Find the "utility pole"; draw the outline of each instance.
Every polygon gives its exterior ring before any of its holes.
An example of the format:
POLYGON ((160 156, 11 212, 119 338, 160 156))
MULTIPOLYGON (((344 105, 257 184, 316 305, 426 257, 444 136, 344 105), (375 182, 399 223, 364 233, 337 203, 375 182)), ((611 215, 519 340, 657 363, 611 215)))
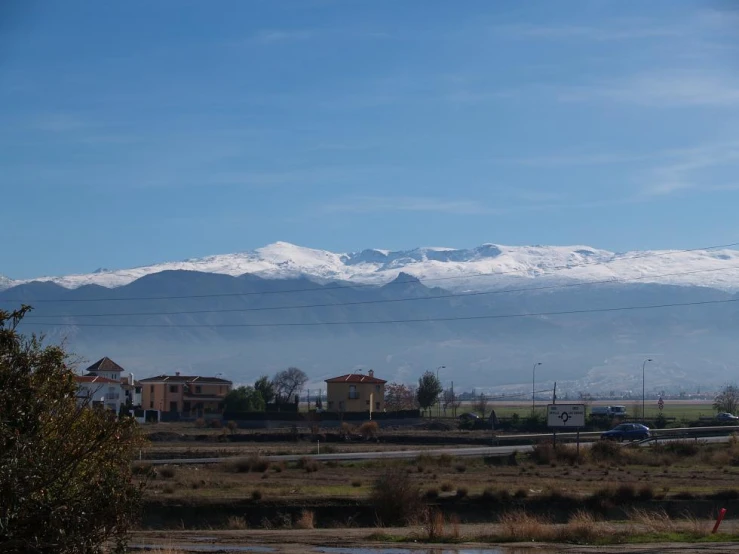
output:
POLYGON ((534 363, 532 371, 532 420, 535 414, 535 373, 536 367, 542 365, 541 361, 536 363, 534 363))

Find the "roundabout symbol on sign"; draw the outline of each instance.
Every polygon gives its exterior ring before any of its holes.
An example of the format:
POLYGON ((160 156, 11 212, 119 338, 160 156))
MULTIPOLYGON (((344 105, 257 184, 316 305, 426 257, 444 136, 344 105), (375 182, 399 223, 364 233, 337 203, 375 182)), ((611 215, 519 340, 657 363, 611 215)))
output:
POLYGON ((562 412, 559 417, 562 421, 565 425, 566 424, 570 417, 568 413, 566 412, 562 412))

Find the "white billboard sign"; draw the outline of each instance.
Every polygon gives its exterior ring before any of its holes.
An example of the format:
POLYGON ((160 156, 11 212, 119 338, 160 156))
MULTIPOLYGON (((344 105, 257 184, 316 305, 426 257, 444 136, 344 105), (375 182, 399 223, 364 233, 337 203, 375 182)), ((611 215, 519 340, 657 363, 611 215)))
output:
POLYGON ((547 413, 547 421, 548 427, 570 428, 585 427, 585 404, 553 404, 548 406, 547 413))

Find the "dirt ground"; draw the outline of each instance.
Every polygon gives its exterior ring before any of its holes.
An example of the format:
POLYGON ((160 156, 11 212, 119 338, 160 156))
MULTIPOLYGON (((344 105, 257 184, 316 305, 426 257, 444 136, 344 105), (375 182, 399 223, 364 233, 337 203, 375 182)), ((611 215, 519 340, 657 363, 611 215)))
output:
MULTIPOLYGON (((449 544, 431 544, 407 542, 399 543, 385 543, 368 540, 372 530, 364 529, 313 529, 309 530, 255 530, 233 531, 140 531, 133 535, 131 544, 166 549, 162 551, 187 552, 187 546, 199 545, 207 547, 209 552, 228 552, 231 548, 247 546, 260 546, 269 548, 278 553, 291 554, 311 552, 314 547, 330 547, 370 549, 378 554, 389 549, 417 550, 421 553, 440 553, 463 551, 496 550, 503 554, 593 553, 650 554, 662 553, 697 554, 719 554, 736 552, 739 547, 736 543, 665 543, 600 546, 563 545, 539 543, 512 543, 501 545, 476 542, 449 544)), ((494 525, 461 525, 462 536, 468 536, 494 531, 494 525)), ((422 532, 419 527, 382 529, 385 533, 396 536, 411 537, 422 532)), ((722 530, 737 532, 739 525, 733 523, 722 530)), ((369 554, 365 549, 361 554, 369 554)))

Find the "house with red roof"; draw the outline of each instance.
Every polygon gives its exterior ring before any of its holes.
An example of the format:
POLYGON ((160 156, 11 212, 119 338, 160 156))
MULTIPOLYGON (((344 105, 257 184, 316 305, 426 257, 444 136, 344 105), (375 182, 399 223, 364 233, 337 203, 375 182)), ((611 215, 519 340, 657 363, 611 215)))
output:
POLYGON ((101 376, 93 375, 76 375, 74 378, 77 385, 77 401, 79 405, 93 405, 93 403, 98 403, 108 409, 118 413, 123 402, 123 393, 120 380, 116 380, 101 376))
POLYGON ((386 381, 375 377, 373 370, 369 370, 368 374, 358 373, 351 373, 332 378, 326 380, 327 388, 327 412, 373 412, 384 411, 385 407, 384 398, 386 381))

